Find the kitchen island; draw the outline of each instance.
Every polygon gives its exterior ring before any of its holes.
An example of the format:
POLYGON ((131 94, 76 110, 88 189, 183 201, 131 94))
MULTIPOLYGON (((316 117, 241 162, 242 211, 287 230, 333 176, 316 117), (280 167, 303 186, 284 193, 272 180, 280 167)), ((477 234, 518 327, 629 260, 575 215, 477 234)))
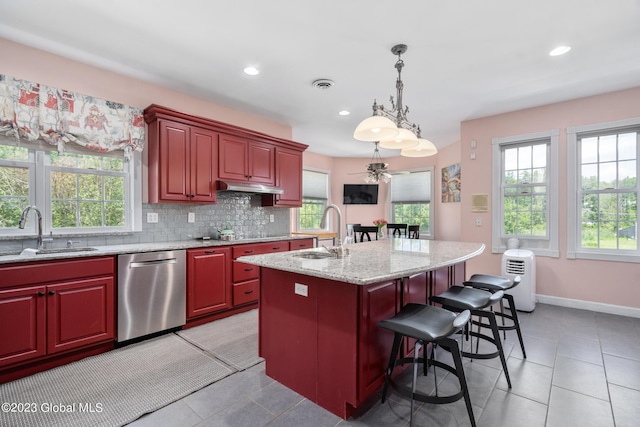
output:
MULTIPOLYGON (((267 375, 345 420, 353 415, 369 401, 381 387, 393 337, 389 331, 378 328, 377 323, 396 314, 402 306, 410 302, 426 303, 429 297, 465 280, 465 261, 482 253, 485 245, 478 243, 435 241, 399 238, 347 245, 350 255, 343 258, 331 257, 324 248, 283 253, 240 257, 241 262, 261 266, 259 342, 260 355, 265 358, 267 375)), ((411 348, 409 343, 405 343, 404 354, 411 348)))

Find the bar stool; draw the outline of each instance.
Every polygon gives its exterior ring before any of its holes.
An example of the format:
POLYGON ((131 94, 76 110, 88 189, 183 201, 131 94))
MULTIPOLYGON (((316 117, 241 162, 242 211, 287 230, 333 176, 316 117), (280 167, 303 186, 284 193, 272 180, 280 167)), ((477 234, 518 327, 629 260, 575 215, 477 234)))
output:
POLYGON ((401 309, 399 313, 390 319, 378 322, 379 326, 394 332, 394 338, 382 395, 382 403, 385 402, 389 384, 402 395, 411 399, 410 426, 412 422, 414 400, 436 404, 452 403, 464 397, 465 402, 472 426, 476 426, 465 376, 458 342, 449 336, 458 332, 467 324, 470 318, 470 312, 466 310, 457 315, 449 310, 434 306, 422 304, 409 303, 401 309), (428 364, 447 370, 458 378, 460 385, 460 391, 454 394, 446 396, 438 396, 436 387, 436 396, 431 396, 416 391, 416 385, 420 348, 432 343, 432 355, 428 362, 426 346, 423 350, 424 375, 427 374, 428 364), (398 384, 391 378, 394 368, 409 363, 413 363, 413 373, 411 389, 398 384), (399 350, 404 337, 412 338, 416 340, 413 357, 407 357, 397 360, 399 350), (438 345, 451 353, 454 361, 453 367, 442 362, 434 360, 434 345, 438 345))
MULTIPOLYGON (((494 311, 484 309, 493 305, 502 299, 504 292, 500 291, 493 293, 483 290, 470 287, 456 286, 452 286, 442 293, 438 295, 430 297, 430 301, 441 304, 443 308, 453 311, 460 312, 464 310, 469 310, 472 315, 488 321, 488 326, 492 331, 493 337, 477 332, 470 330, 466 332, 474 337, 488 341, 496 346, 496 351, 489 353, 468 352, 462 351, 462 355, 474 359, 488 359, 498 357, 500 358, 509 389, 511 387, 511 383, 498 328, 494 311)), ((472 321, 473 324, 478 324, 478 321, 472 321)))
MULTIPOLYGON (((522 335, 516 309, 514 296, 504 292, 503 298, 500 301, 500 312, 495 314, 502 319, 502 325, 498 325, 498 329, 503 331, 503 336, 506 340, 506 330, 516 330, 524 358, 526 358, 526 354, 522 335), (510 314, 505 313, 503 301, 506 299, 509 305, 510 314), (509 324, 505 324, 505 319, 508 319, 512 322, 509 324)), ((478 289, 482 289, 494 293, 500 291, 506 291, 518 285, 521 280, 521 276, 515 276, 513 281, 506 277, 480 274, 475 274, 462 284, 478 289)), ((478 327, 489 327, 486 325, 478 325, 478 327)))

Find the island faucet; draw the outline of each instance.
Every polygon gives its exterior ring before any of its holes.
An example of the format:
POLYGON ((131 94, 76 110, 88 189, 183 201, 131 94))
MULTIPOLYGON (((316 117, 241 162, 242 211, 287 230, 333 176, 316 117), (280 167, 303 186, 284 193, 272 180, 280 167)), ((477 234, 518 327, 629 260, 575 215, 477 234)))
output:
POLYGON ((19 223, 19 228, 24 229, 29 211, 33 209, 36 213, 38 222, 37 225, 37 249, 39 250, 44 248, 42 232, 42 215, 39 209, 35 206, 29 206, 24 209, 21 216, 19 223))
POLYGON ((334 204, 329 204, 326 208, 323 214, 323 215, 320 226, 321 228, 325 228, 326 226, 326 222, 328 214, 329 209, 333 209, 336 211, 338 220, 337 227, 338 225, 338 237, 340 246, 344 245, 343 244, 342 236, 341 219, 341 213, 338 207, 334 204))

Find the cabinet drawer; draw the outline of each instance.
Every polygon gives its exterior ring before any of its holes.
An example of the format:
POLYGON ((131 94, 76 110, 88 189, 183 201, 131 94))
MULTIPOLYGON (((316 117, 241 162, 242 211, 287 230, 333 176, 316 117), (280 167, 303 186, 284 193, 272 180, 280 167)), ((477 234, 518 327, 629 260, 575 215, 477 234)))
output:
POLYGON ((252 280, 250 281, 233 285, 233 302, 234 306, 257 301, 259 297, 260 280, 252 280))
POLYGON ((233 246, 233 257, 234 259, 241 256, 257 255, 276 252, 289 251, 289 241, 279 241, 275 242, 243 245, 233 246))
POLYGON ((241 282, 246 281, 252 279, 257 279, 259 276, 259 267, 257 266, 244 263, 236 261, 233 261, 233 282, 241 282))
POLYGON ((314 243, 313 239, 303 239, 299 240, 294 240, 290 241, 290 250, 306 249, 314 247, 314 243))

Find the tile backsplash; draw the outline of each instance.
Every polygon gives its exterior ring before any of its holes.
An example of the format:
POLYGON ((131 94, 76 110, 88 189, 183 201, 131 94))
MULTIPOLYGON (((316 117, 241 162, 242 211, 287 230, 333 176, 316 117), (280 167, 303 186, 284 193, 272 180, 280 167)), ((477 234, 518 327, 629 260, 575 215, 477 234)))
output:
MULTIPOLYGON (((288 235, 290 230, 289 208, 261 207, 261 196, 247 193, 219 192, 217 196, 217 203, 213 205, 142 204, 142 231, 128 234, 121 234, 110 236, 88 236, 58 237, 53 233, 54 243, 48 243, 46 247, 62 247, 66 245, 67 240, 74 240, 76 246, 96 246, 179 241, 209 236, 213 239, 217 238, 217 229, 224 227, 227 222, 238 238, 267 237, 288 235), (158 223, 147 223, 147 213, 158 213, 158 223), (188 223, 188 213, 194 213, 196 222, 188 223), (269 222, 272 214, 274 221, 269 222)), ((0 240, 0 252, 35 247, 36 239, 0 240)))

